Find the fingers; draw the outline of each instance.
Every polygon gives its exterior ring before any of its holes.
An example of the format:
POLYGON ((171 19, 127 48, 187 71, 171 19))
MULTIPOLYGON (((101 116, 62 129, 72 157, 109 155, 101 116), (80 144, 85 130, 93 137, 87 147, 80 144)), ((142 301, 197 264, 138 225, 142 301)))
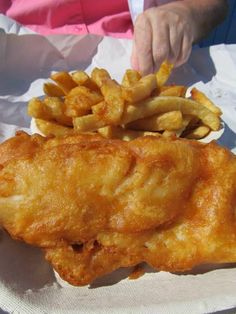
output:
POLYGON ((136 21, 134 29, 134 41, 131 61, 134 68, 139 70, 144 75, 151 73, 158 70, 163 61, 167 60, 177 66, 181 65, 187 61, 191 52, 193 37, 191 25, 191 21, 185 11, 177 10, 170 10, 170 8, 166 9, 167 5, 165 5, 158 8, 151 8, 140 15, 136 21))
POLYGON ((160 66, 163 61, 167 60, 172 63, 173 63, 176 67, 177 63, 182 64, 184 59, 186 61, 186 41, 185 37, 188 33, 185 29, 185 22, 182 21, 179 15, 172 12, 168 12, 165 10, 156 8, 155 10, 150 10, 147 14, 149 18, 152 29, 152 50, 154 63, 154 67, 155 71, 159 69, 160 66), (182 46, 184 43, 184 49, 182 46))
POLYGON ((182 45, 183 41, 182 34, 183 30, 181 28, 181 30, 176 27, 173 27, 173 25, 170 26, 170 33, 169 31, 170 40, 169 38, 170 44, 169 59, 168 59, 172 64, 176 65, 177 60, 181 52, 182 45))
POLYGON ((131 64, 132 68, 138 71, 140 71, 138 61, 137 52, 135 44, 135 42, 133 42, 132 50, 131 59, 131 64))
POLYGON ((169 59, 171 51, 170 34, 169 25, 165 23, 162 27, 159 27, 158 22, 158 20, 154 20, 152 24, 153 31, 152 33, 153 35, 152 40, 152 44, 153 64, 154 62, 153 67, 154 71, 157 71, 164 60, 169 60, 169 59))
POLYGON ((190 56, 192 48, 192 40, 191 35, 187 32, 186 31, 184 35, 183 35, 181 47, 179 54, 175 62, 175 66, 177 67, 182 65, 182 64, 186 63, 190 56))
POLYGON ((149 20, 145 14, 141 14, 141 15, 137 17, 135 24, 134 31, 134 45, 132 59, 135 62, 137 62, 140 71, 143 75, 154 72, 153 71, 153 67, 152 42, 152 30, 151 25, 149 20))

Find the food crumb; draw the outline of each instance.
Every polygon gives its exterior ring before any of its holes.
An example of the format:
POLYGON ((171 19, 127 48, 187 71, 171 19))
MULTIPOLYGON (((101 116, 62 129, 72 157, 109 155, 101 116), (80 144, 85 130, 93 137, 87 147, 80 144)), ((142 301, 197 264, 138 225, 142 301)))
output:
POLYGON ((139 264, 135 266, 133 270, 129 276, 129 279, 132 280, 137 279, 144 275, 145 271, 144 269, 144 265, 143 264, 139 264))

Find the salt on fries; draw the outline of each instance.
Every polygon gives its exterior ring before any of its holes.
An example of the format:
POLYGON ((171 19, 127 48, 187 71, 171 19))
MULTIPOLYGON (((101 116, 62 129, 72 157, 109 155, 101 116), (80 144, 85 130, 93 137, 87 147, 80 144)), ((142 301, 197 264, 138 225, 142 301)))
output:
POLYGON ((164 62, 157 73, 141 77, 140 73, 134 70, 127 70, 124 75, 121 84, 112 79, 109 73, 104 69, 95 68, 90 76, 83 71, 77 71, 70 74, 66 72, 59 72, 51 75, 52 82, 45 83, 43 88, 45 95, 44 99, 33 98, 28 105, 28 114, 33 117, 39 130, 46 136, 51 135, 60 136, 74 132, 86 132, 98 133, 106 138, 116 138, 124 140, 131 140, 140 136, 175 136, 198 140, 205 137, 212 131, 220 130, 220 119, 221 111, 206 95, 195 88, 191 89, 191 97, 186 97, 187 86, 166 85, 173 67, 169 62, 164 62))

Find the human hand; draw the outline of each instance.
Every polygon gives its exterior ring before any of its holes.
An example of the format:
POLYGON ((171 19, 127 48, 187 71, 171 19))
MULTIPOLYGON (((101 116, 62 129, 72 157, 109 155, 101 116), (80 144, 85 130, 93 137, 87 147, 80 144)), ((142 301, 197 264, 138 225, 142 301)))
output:
POLYGON ((176 1, 176 2, 157 7, 151 8, 142 13, 136 20, 134 27, 134 36, 133 49, 131 59, 132 66, 143 74, 151 73, 157 71, 163 61, 167 60, 175 65, 176 67, 181 65, 187 61, 191 52, 191 50, 195 35, 195 27, 190 8, 180 2, 183 1, 176 1))

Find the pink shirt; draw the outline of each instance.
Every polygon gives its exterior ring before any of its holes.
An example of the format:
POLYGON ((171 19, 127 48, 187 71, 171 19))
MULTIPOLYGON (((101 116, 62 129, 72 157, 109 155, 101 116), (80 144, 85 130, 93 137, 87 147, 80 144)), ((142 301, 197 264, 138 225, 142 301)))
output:
POLYGON ((35 31, 41 34, 83 34, 90 33, 102 35, 107 35, 115 37, 119 37, 132 38, 133 26, 128 4, 128 0, 0 0, 0 12, 35 31))

